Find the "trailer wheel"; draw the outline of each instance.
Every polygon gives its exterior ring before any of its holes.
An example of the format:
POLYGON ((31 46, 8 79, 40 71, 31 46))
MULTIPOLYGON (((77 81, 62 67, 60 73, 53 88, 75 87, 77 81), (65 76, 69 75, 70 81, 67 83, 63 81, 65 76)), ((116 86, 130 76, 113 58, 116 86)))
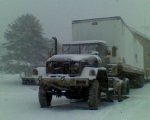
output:
POLYGON ((139 82, 138 88, 142 88, 144 85, 144 77, 142 76, 139 77, 139 80, 138 84, 139 82))
POLYGON ((23 79, 22 81, 22 85, 25 85, 25 81, 23 79))
POLYGON ((129 80, 126 84, 126 94, 128 95, 130 92, 130 87, 129 80))
POLYGON ((85 102, 89 101, 88 100, 88 97, 84 97, 83 100, 85 102))
POLYGON ((122 87, 124 86, 121 86, 121 88, 119 88, 117 92, 117 98, 118 96, 117 100, 118 98, 118 102, 122 102, 123 101, 123 97, 122 94, 123 96, 122 92, 123 94, 122 87))
POLYGON ((100 91, 99 87, 100 89, 99 82, 96 80, 94 80, 89 90, 89 96, 88 101, 89 109, 94 110, 98 109, 98 107, 100 100, 100 91))
POLYGON ((129 78, 128 80, 128 78, 124 80, 122 88, 122 94, 125 95, 129 94, 130 90, 129 78))
POLYGON ((53 94, 49 93, 41 87, 39 87, 39 94, 38 92, 39 101, 41 108, 46 108, 50 106, 51 105, 52 95, 53 94))

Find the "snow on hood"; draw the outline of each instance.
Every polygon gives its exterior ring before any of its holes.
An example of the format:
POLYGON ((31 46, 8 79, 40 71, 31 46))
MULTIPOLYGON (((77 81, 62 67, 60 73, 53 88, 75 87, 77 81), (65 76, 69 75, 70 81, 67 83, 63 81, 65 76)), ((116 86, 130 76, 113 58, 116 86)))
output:
POLYGON ((80 61, 85 59, 89 59, 92 58, 90 59, 95 58, 100 61, 101 61, 101 58, 100 57, 96 55, 84 54, 57 54, 59 55, 55 55, 48 59, 47 61, 63 61, 61 60, 66 61, 80 61))

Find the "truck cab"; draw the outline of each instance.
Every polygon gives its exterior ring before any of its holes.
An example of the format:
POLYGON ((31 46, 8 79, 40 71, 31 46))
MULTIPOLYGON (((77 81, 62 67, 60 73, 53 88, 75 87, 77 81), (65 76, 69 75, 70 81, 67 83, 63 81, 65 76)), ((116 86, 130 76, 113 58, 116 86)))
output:
POLYGON ((98 104, 100 100, 101 93, 102 91, 106 93, 108 89, 108 83, 105 87, 102 83, 107 83, 108 81, 107 76, 104 77, 98 80, 97 79, 97 75, 98 71, 100 71, 106 75, 106 69, 102 66, 102 62, 99 56, 98 55, 84 54, 59 54, 53 56, 47 60, 46 65, 46 76, 42 76, 39 81, 39 100, 41 107, 49 107, 51 104, 52 96, 55 95, 59 97, 64 96, 69 99, 81 99, 85 101, 88 101, 89 108, 92 109, 96 109, 98 108, 98 104))

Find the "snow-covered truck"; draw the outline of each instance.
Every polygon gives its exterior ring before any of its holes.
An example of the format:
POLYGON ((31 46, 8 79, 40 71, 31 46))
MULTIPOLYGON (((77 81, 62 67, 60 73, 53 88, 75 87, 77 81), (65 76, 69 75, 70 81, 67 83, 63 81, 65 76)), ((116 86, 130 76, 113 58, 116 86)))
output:
MULTIPOLYGON (((89 108, 92 109, 98 109, 98 107, 101 97, 102 94, 104 94, 106 100, 113 100, 114 96, 116 96, 118 100, 118 101, 122 101, 122 95, 124 94, 128 94, 129 92, 129 77, 126 75, 125 77, 125 72, 130 73, 130 69, 131 68, 121 64, 108 64, 109 62, 108 56, 110 55, 108 48, 105 41, 99 40, 91 41, 77 41, 65 44, 62 45, 62 54, 55 55, 49 58, 46 63, 46 71, 47 75, 45 76, 41 76, 41 78, 39 78, 39 102, 42 108, 43 107, 49 107, 51 104, 52 97, 53 95, 60 96, 65 96, 70 99, 82 99, 86 101, 88 101, 89 108)), ((138 71, 138 70, 134 68, 134 71, 131 71, 132 72, 136 72, 140 75, 142 75, 142 71, 138 71)))
POLYGON ((81 99, 88 102, 89 109, 98 109, 99 103, 101 99, 101 95, 102 93, 106 100, 110 100, 112 101, 115 95, 119 102, 122 101, 122 95, 124 91, 126 95, 129 91, 128 80, 120 80, 120 78, 114 77, 113 76, 109 77, 108 77, 106 68, 103 65, 101 58, 97 55, 93 55, 93 53, 91 54, 61 54, 55 55, 48 59, 46 63, 46 71, 47 75, 45 76, 41 76, 39 79, 39 102, 41 107, 47 107, 51 106, 52 96, 55 95, 58 97, 64 96, 69 99, 81 99), (116 94, 113 93, 115 92, 116 94))
POLYGON ((101 25, 100 27, 104 26, 97 21, 90 20, 84 21, 73 21, 73 28, 72 32, 73 36, 73 41, 69 43, 64 43, 62 46, 62 54, 53 56, 47 61, 46 65, 46 69, 47 76, 42 76, 39 80, 39 102, 42 107, 47 107, 51 106, 52 95, 61 96, 65 96, 70 99, 82 99, 88 101, 89 109, 98 109, 99 102, 103 94, 103 92, 107 100, 114 98, 116 94, 118 101, 122 101, 122 94, 129 94, 129 87, 143 87, 144 83, 143 58, 143 48, 138 41, 134 39, 134 38, 125 27, 121 27, 121 22, 117 20, 113 24, 106 21, 105 25, 110 25, 107 29, 99 30, 99 26, 95 27, 95 25, 101 25), (76 61, 78 64, 78 70, 77 74, 72 74, 72 69, 76 69, 75 65, 76 61), (110 26, 114 28, 114 29, 107 30, 110 26), (101 32, 104 34, 101 38, 101 32), (103 41, 99 39, 105 38, 103 41), (117 33, 120 35, 113 35, 117 33), (79 39, 81 41, 75 41, 79 39))

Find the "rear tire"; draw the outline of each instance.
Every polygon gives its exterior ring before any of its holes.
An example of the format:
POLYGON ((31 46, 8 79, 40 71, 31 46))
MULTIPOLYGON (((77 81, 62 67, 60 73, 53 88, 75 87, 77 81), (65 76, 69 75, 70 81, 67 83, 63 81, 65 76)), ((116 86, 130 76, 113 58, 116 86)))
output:
POLYGON ((52 95, 53 94, 49 93, 41 87, 39 87, 39 94, 38 92, 39 101, 41 108, 46 108, 50 106, 51 106, 52 95))
POLYGON ((144 77, 142 76, 140 76, 138 80, 138 84, 137 88, 142 88, 144 85, 144 77))
POLYGON ((128 80, 126 88, 126 95, 129 95, 130 91, 130 85, 128 80))
POLYGON ((125 79, 123 83, 122 90, 122 95, 128 95, 130 91, 130 88, 129 79, 125 79))
POLYGON ((100 100, 100 91, 99 87, 100 89, 99 82, 96 80, 94 80, 89 90, 89 94, 88 103, 89 109, 93 110, 97 110, 98 108, 98 107, 100 100))

